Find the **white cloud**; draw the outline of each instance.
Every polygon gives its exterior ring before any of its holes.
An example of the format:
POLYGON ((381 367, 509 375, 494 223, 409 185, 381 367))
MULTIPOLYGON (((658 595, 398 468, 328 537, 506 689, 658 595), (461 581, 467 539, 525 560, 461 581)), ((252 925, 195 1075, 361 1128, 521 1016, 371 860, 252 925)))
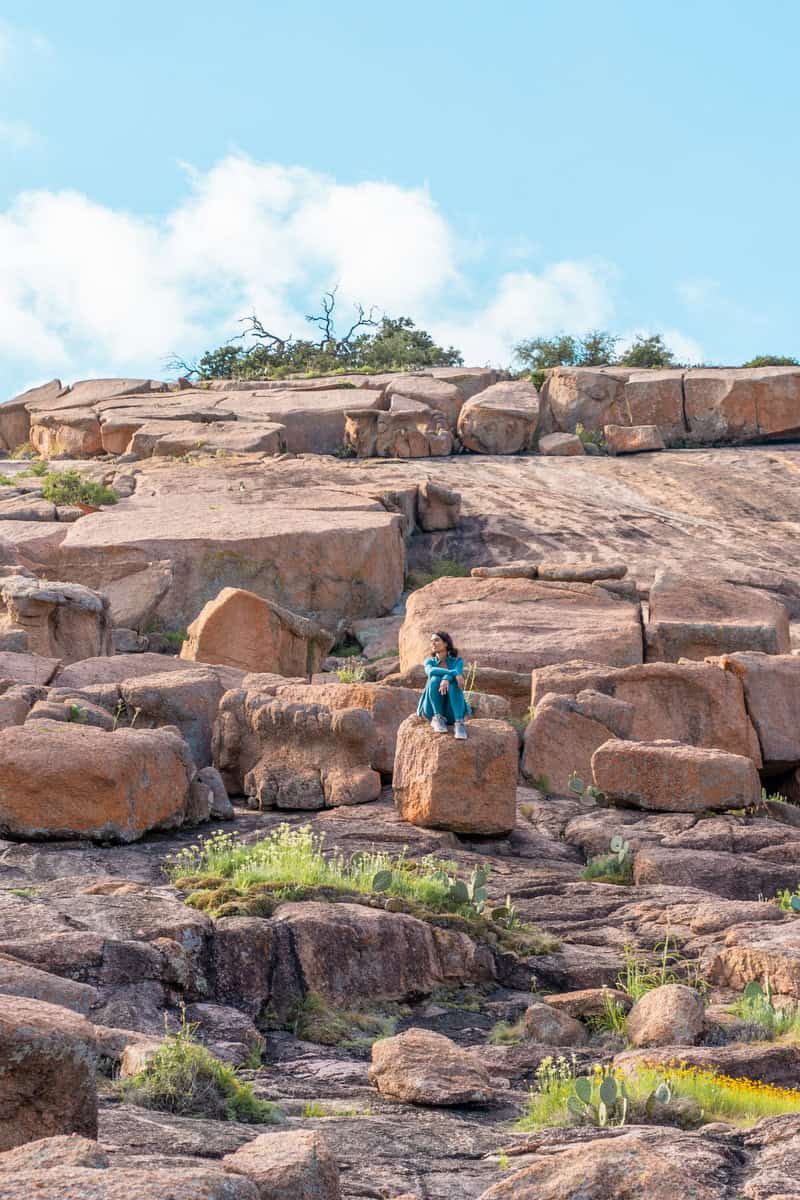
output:
POLYGON ((508 273, 500 278, 495 295, 478 311, 462 322, 433 322, 432 326, 440 339, 459 346, 463 351, 467 362, 501 364, 508 363, 513 345, 526 337, 554 334, 561 331, 582 332, 606 325, 614 314, 611 288, 614 272, 609 263, 563 261, 547 267, 538 275, 528 271, 508 273))
POLYGON ((343 324, 356 300, 396 315, 409 314, 443 340, 461 347, 468 363, 509 362, 513 344, 522 337, 608 325, 613 315, 613 267, 600 262, 563 261, 532 271, 506 272, 481 295, 471 289, 460 266, 469 259, 427 190, 377 182, 346 185, 304 168, 258 163, 236 153, 203 173, 187 167, 187 195, 173 210, 157 221, 101 205, 75 191, 23 193, 0 219, 0 356, 12 364, 20 380, 36 372, 71 379, 97 370, 110 374, 158 374, 171 350, 188 356, 227 340, 237 328, 236 319, 253 310, 276 333, 303 332, 305 307, 338 281, 338 304, 343 324))

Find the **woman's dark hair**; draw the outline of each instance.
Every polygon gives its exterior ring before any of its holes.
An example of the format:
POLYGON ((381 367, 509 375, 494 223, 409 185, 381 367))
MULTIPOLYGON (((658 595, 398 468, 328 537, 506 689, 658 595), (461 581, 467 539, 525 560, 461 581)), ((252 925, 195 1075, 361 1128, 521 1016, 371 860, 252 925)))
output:
POLYGON ((451 636, 449 633, 442 631, 435 631, 435 636, 439 637, 446 645, 447 649, 448 655, 457 658, 460 656, 454 644, 451 636))

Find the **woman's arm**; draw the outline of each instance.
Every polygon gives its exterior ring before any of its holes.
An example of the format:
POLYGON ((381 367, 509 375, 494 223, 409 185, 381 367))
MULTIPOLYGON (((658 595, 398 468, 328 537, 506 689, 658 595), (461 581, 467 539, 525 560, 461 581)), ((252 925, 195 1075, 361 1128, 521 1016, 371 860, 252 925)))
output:
POLYGON ((438 660, 433 658, 425 660, 423 665, 427 678, 450 678, 452 674, 451 671, 438 665, 438 660))

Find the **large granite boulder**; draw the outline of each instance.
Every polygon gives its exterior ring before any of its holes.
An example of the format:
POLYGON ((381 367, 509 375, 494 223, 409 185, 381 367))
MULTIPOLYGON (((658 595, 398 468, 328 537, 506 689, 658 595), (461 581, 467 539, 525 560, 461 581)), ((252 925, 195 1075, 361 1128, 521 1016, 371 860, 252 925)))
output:
POLYGON ((454 445, 453 435, 446 417, 442 414, 417 401, 393 395, 388 411, 364 409, 349 411, 346 415, 345 438, 347 444, 359 458, 374 457, 403 459, 446 456, 452 452, 454 445))
POLYGON ((543 410, 542 429, 546 432, 556 431, 574 433, 578 423, 588 431, 601 431, 605 424, 627 424, 623 396, 625 384, 631 373, 628 369, 612 368, 557 367, 548 371, 541 393, 541 401, 543 410))
POLYGON ((741 681, 748 713, 758 736, 765 769, 773 773, 798 766, 800 759, 800 657, 790 654, 769 654, 754 652, 739 652, 711 660, 741 681))
POLYGON ((422 1029, 410 1029, 399 1035, 378 1040, 373 1044, 370 1080, 382 1094, 404 1102, 430 1106, 457 1106, 487 1103, 493 1099, 493 1089, 487 1072, 474 1056, 443 1035, 422 1029))
POLYGON ((90 838, 106 841, 133 841, 149 830, 179 827, 190 812, 190 790, 195 770, 185 742, 174 729, 138 730, 125 728, 110 733, 88 725, 41 720, 0 730, 0 834, 17 838, 90 838))
POLYGON ((188 635, 181 648, 181 659, 234 666, 249 672, 272 672, 290 677, 308 675, 319 671, 335 640, 334 635, 315 622, 295 614, 275 603, 243 589, 225 587, 214 599, 208 602, 186 631, 188 635))
POLYGON ((426 719, 413 715, 403 722, 398 733, 393 778, 394 797, 400 816, 414 825, 475 834, 507 834, 514 828, 516 817, 516 792, 518 768, 518 744, 516 732, 506 721, 469 720, 467 741, 457 740, 446 734, 435 734, 426 719))
POLYGON ((609 737, 646 741, 665 739, 750 757, 758 768, 762 765, 758 739, 745 706, 743 689, 732 672, 727 674, 710 663, 684 661, 680 663, 646 663, 620 669, 575 662, 540 668, 533 672, 531 720, 526 730, 521 769, 527 778, 559 794, 569 794, 568 781, 573 771, 586 782, 591 778, 591 756, 609 737))
POLYGON ((789 620, 785 606, 758 589, 730 584, 714 579, 687 576, 682 572, 663 570, 658 573, 650 592, 649 617, 645 631, 646 657, 648 661, 677 661, 682 658, 701 660, 708 656, 747 650, 761 651, 770 654, 788 654, 790 649, 789 620))
POLYGON ((663 812, 700 812, 706 810, 739 809, 758 804, 761 794, 760 779, 752 759, 717 750, 698 748, 671 741, 636 742, 612 738, 596 750, 591 759, 595 785, 609 797, 644 809, 663 812))
POLYGON ((591 661, 619 667, 642 662, 641 628, 638 603, 587 584, 550 583, 518 578, 504 579, 442 578, 411 594, 400 636, 401 671, 423 662, 429 653, 430 632, 435 629, 449 629, 465 662, 510 672, 528 672, 542 666, 572 660, 578 655, 591 661))
POLYGON ((44 658, 57 658, 68 663, 95 656, 111 654, 111 621, 107 596, 80 584, 42 581, 27 575, 14 575, 0 581, 0 649, 23 654, 34 654, 44 658))
POLYGON ((224 1156, 222 1163, 224 1169, 231 1174, 244 1176, 256 1184, 261 1198, 268 1200, 340 1200, 341 1194, 338 1165, 329 1145, 322 1133, 302 1130, 278 1131, 260 1135, 234 1152, 224 1156))
POLYGON ((243 687, 227 693, 222 699, 213 737, 214 761, 230 794, 246 794, 257 808, 319 809, 328 806, 359 804, 376 799, 381 789, 380 776, 371 766, 376 754, 376 729, 369 712, 360 708, 332 708, 320 703, 293 702, 257 689, 250 691, 243 687))
POLYGON ((759 439, 796 436, 800 428, 800 369, 793 366, 737 369, 698 369, 686 371, 684 379, 686 420, 693 440, 707 443, 716 441, 739 442, 759 439))

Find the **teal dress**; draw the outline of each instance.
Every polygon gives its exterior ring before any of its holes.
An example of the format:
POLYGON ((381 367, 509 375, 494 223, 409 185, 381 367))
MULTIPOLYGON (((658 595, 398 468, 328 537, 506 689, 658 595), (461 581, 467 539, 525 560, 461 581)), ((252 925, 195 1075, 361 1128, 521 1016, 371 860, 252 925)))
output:
POLYGON ((455 681, 457 676, 464 674, 463 658, 447 655, 446 666, 441 664, 434 656, 425 660, 424 667, 427 678, 427 683, 420 699, 417 711, 418 715, 430 720, 436 715, 442 716, 449 725, 463 720, 471 711, 463 691, 455 681), (443 678, 449 680, 449 688, 445 696, 438 691, 443 678))

